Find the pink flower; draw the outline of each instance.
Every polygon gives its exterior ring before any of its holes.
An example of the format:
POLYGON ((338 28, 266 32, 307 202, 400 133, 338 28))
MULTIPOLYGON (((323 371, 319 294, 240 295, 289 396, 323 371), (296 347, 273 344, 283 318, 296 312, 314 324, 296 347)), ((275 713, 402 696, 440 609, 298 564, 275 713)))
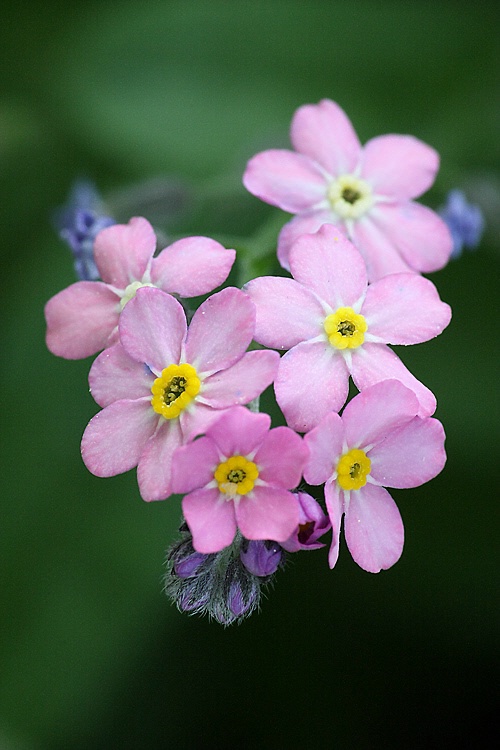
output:
POLYGON ((410 271, 429 272, 443 267, 449 259, 452 247, 452 239, 445 223, 436 213, 411 199, 418 197, 432 185, 439 165, 439 155, 426 144, 411 136, 387 135, 374 138, 362 147, 348 117, 337 104, 329 100, 323 100, 317 105, 304 105, 296 111, 291 124, 291 140, 296 152, 285 150, 270 150, 258 154, 249 161, 243 179, 245 187, 253 194, 265 201, 297 216, 283 228, 278 241, 278 258, 284 268, 289 268, 289 252, 294 239, 304 233, 313 233, 324 223, 333 224, 342 229, 363 254, 368 268, 368 279, 372 281, 391 273, 410 271))
POLYGON ((118 340, 117 326, 121 312, 139 288, 152 286, 182 297, 192 297, 208 293, 224 282, 235 260, 235 250, 225 248, 214 240, 204 237, 189 237, 180 240, 165 248, 155 259, 156 237, 153 229, 147 220, 139 217, 131 219, 128 225, 114 225, 103 230, 97 235, 94 245, 94 259, 103 281, 79 281, 58 293, 47 302, 45 309, 47 326, 46 343, 52 353, 68 359, 78 359, 93 355, 118 340))
POLYGON ((444 445, 445 435, 441 424, 437 419, 417 417, 418 403, 415 395, 398 381, 389 380, 377 384, 356 396, 346 407, 341 418, 337 413, 329 413, 304 439, 311 452, 303 475, 309 484, 318 485, 325 482, 325 499, 332 526, 332 541, 329 557, 329 566, 333 569, 338 557, 341 520, 344 514, 344 526, 347 545, 355 562, 367 571, 375 573, 392 566, 401 556, 404 540, 404 528, 398 508, 390 495, 384 487, 409 488, 417 487, 435 477, 443 469, 446 459, 444 445))
POLYGON ((187 493, 182 504, 184 516, 193 536, 193 546, 198 552, 209 553, 217 552, 232 543, 238 527, 246 539, 282 542, 288 539, 299 523, 299 509, 294 495, 290 492, 300 481, 308 453, 301 438, 288 427, 279 427, 269 430, 270 418, 267 414, 251 412, 243 407, 234 407, 208 428, 205 436, 179 448, 173 457, 172 488, 175 493, 187 493))
POLYGON ((325 514, 317 501, 310 494, 303 492, 299 492, 294 495, 299 507, 299 524, 292 535, 281 546, 289 552, 294 552, 302 550, 311 550, 320 548, 325 545, 317 540, 331 528, 329 518, 325 514))
POLYGON ((281 359, 275 386, 276 397, 290 427, 300 432, 310 430, 330 411, 339 411, 347 399, 349 374, 360 391, 384 379, 398 379, 418 395, 420 416, 430 416, 436 409, 435 395, 410 373, 398 357, 386 344, 407 345, 426 341, 438 335, 448 325, 451 315, 450 307, 441 301, 432 282, 416 274, 405 273, 388 276, 368 286, 364 260, 353 245, 330 225, 325 225, 315 234, 298 237, 290 252, 290 266, 294 279, 275 277, 261 277, 248 282, 245 289, 256 304, 257 312, 255 339, 265 346, 288 351, 281 359))
POLYGON ((171 463, 174 450, 188 439, 201 432, 226 409, 237 404, 245 404, 255 398, 272 382, 278 366, 279 354, 262 350, 245 352, 254 334, 255 308, 249 297, 237 288, 227 288, 207 299, 197 310, 188 329, 183 308, 177 300, 158 289, 148 287, 139 290, 121 313, 119 326, 120 342, 102 352, 91 366, 89 381, 93 397, 103 409, 90 421, 83 435, 81 449, 84 462, 93 474, 104 477, 116 475, 138 466, 138 483, 143 500, 161 500, 171 494, 171 463))

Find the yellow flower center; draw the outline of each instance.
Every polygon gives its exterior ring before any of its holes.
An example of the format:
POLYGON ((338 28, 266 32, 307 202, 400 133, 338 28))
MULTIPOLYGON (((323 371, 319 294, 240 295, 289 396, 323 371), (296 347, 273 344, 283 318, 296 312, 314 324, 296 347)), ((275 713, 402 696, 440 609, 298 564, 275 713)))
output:
POLYGON ((355 490, 359 489, 365 485, 367 481, 367 476, 370 472, 371 466, 371 462, 363 450, 353 449, 341 457, 337 466, 337 480, 343 490, 355 490))
POLYGON ((177 418, 181 412, 196 396, 200 390, 201 383, 194 368, 189 364, 176 365, 172 364, 163 370, 160 377, 156 378, 151 389, 153 396, 151 402, 153 410, 167 419, 177 418))
POLYGON ((240 455, 236 455, 229 458, 218 465, 214 473, 214 478, 218 484, 220 492, 229 495, 229 499, 233 498, 237 495, 245 495, 253 489, 256 480, 259 474, 256 464, 240 455))
POLYGON ((343 219, 357 219, 369 209, 373 202, 371 186, 365 181, 348 174, 340 176, 329 185, 327 193, 328 199, 333 210, 343 219))
POLYGON ((143 283, 138 281, 134 281, 126 287, 121 298, 120 303, 120 312, 124 308, 127 303, 134 297, 138 289, 144 287, 154 287, 155 285, 151 283, 143 283))
POLYGON ((365 319, 362 315, 355 313, 353 309, 349 307, 343 307, 338 309, 335 313, 328 315, 324 321, 324 329, 328 337, 330 344, 338 349, 356 348, 363 344, 364 340, 364 335, 367 330, 367 324, 365 319))

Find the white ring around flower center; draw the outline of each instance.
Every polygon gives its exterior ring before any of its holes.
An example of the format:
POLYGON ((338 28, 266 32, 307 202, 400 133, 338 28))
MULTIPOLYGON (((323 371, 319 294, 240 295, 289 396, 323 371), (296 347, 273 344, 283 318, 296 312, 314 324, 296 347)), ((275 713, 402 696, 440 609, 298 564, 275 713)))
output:
POLYGON ((347 174, 339 176, 336 180, 331 182, 328 188, 327 195, 328 199, 333 210, 343 219, 357 219, 367 211, 371 206, 373 202, 372 190, 370 186, 367 182, 352 175, 347 174))
POLYGON ((124 291, 120 301, 120 310, 123 310, 125 306, 135 295, 138 289, 144 287, 154 287, 155 285, 151 283, 145 283, 138 281, 134 281, 127 286, 124 291))

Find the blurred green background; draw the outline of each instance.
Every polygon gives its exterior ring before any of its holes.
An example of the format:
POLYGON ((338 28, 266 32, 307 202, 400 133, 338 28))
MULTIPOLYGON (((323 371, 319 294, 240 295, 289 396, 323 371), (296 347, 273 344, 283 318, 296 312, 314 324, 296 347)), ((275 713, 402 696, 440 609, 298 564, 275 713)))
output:
POLYGON ((494 354, 500 242, 498 36, 497 2, 356 0, 82 1, 4 2, 1 17, 0 176, 2 255, 2 506, 0 526, 1 626, 0 657, 0 750, 208 748, 352 748, 489 747, 498 677, 498 499, 494 491, 498 460, 498 420, 494 354), (163 557, 179 523, 178 500, 146 505, 137 494, 135 472, 103 481, 89 474, 80 459, 79 443, 84 427, 97 408, 87 391, 88 362, 64 362, 45 350, 43 306, 48 298, 74 280, 70 255, 50 225, 52 209, 64 203, 74 178, 87 175, 125 213, 116 191, 154 177, 184 179, 194 198, 183 215, 160 201, 166 233, 239 237, 243 247, 267 220, 283 222, 287 217, 245 193, 240 180, 247 159, 263 148, 287 146, 289 121, 297 106, 326 97, 336 100, 349 114, 362 141, 387 132, 411 133, 437 148, 443 160, 438 179, 423 201, 435 209, 451 188, 459 187, 486 212, 489 228, 480 247, 431 277, 454 310, 452 325, 437 340, 402 353, 406 364, 438 394, 438 416, 445 425, 449 460, 444 472, 428 486, 395 494, 405 522, 407 542, 400 563, 375 577, 356 568, 344 544, 336 570, 328 570, 326 550, 294 557, 257 614, 237 628, 179 614, 162 593, 163 557))

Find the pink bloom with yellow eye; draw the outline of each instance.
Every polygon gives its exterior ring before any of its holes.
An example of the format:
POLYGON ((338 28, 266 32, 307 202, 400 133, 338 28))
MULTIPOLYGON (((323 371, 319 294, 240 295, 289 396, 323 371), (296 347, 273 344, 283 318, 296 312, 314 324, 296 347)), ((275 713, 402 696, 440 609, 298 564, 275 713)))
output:
POLYGON ((102 281, 79 281, 58 293, 46 303, 45 312, 47 325, 46 344, 53 354, 69 359, 79 359, 93 355, 118 341, 118 322, 123 309, 140 287, 157 287, 166 292, 188 298, 209 293, 225 281, 235 260, 235 250, 225 248, 214 240, 204 237, 190 237, 179 240, 163 250, 155 258, 156 238, 153 228, 145 218, 135 217, 126 225, 114 225, 102 230, 94 241, 94 259, 102 281))
POLYGON ((430 390, 414 377, 387 344, 408 345, 426 341, 440 334, 451 319, 450 307, 441 301, 433 283, 417 274, 405 273, 390 275, 368 286, 365 263, 357 249, 331 225, 323 225, 317 233, 298 237, 290 252, 290 267, 294 278, 260 277, 247 282, 245 289, 255 303, 257 311, 255 340, 268 347, 289 351, 281 358, 275 385, 276 398, 289 426, 302 433, 310 430, 330 411, 339 411, 347 400, 350 374, 359 391, 385 379, 397 379, 413 390, 419 401, 419 416, 430 416, 436 409, 436 399, 430 390))
POLYGON ((371 387, 359 394, 345 407, 342 417, 332 412, 303 438, 310 451, 304 474, 306 481, 313 486, 325 483, 325 500, 332 527, 332 542, 329 555, 329 564, 332 569, 338 559, 341 522, 344 515, 344 528, 347 545, 355 562, 369 572, 375 573, 392 566, 401 556, 404 540, 404 528, 398 508, 385 487, 402 489, 418 487, 436 476, 443 469, 446 459, 444 445, 445 435, 441 423, 433 418, 419 418, 418 413, 418 402, 414 394, 398 381, 388 380, 371 387))
POLYGON ((291 126, 291 141, 295 150, 269 150, 258 154, 249 161, 243 179, 246 189, 265 201, 297 216, 282 229, 278 243, 278 258, 284 268, 289 268, 289 252, 294 240, 302 234, 316 232, 323 223, 330 223, 341 229, 362 253, 368 268, 368 277, 371 282, 390 273, 435 271, 447 264, 452 248, 452 239, 446 224, 434 211, 412 200, 424 192, 432 185, 439 166, 439 157, 435 150, 412 136, 391 134, 373 138, 362 147, 347 115, 335 102, 326 99, 315 105, 304 105, 295 112, 291 126))
POLYGON ((158 289, 140 288, 121 314, 119 324, 120 342, 102 352, 93 363, 89 375, 90 389, 95 400, 103 408, 89 423, 83 435, 81 447, 83 460, 90 471, 97 476, 106 477, 117 475, 137 466, 139 489, 144 500, 163 500, 171 494, 172 456, 176 448, 203 431, 227 409, 238 404, 246 404, 258 396, 273 381, 280 356, 272 351, 246 351, 253 337, 255 322, 255 308, 249 297, 240 290, 229 287, 208 298, 196 311, 188 328, 183 308, 176 299, 158 289))
POLYGON ((285 542, 298 526, 300 518, 298 504, 291 490, 299 484, 307 457, 307 450, 302 439, 289 428, 281 426, 270 430, 270 417, 263 413, 253 413, 243 407, 234 407, 208 428, 205 436, 179 448, 173 456, 172 485, 173 492, 186 494, 183 500, 183 513, 193 537, 193 546, 198 552, 209 553, 216 552, 231 544, 238 528, 246 539, 285 542))

